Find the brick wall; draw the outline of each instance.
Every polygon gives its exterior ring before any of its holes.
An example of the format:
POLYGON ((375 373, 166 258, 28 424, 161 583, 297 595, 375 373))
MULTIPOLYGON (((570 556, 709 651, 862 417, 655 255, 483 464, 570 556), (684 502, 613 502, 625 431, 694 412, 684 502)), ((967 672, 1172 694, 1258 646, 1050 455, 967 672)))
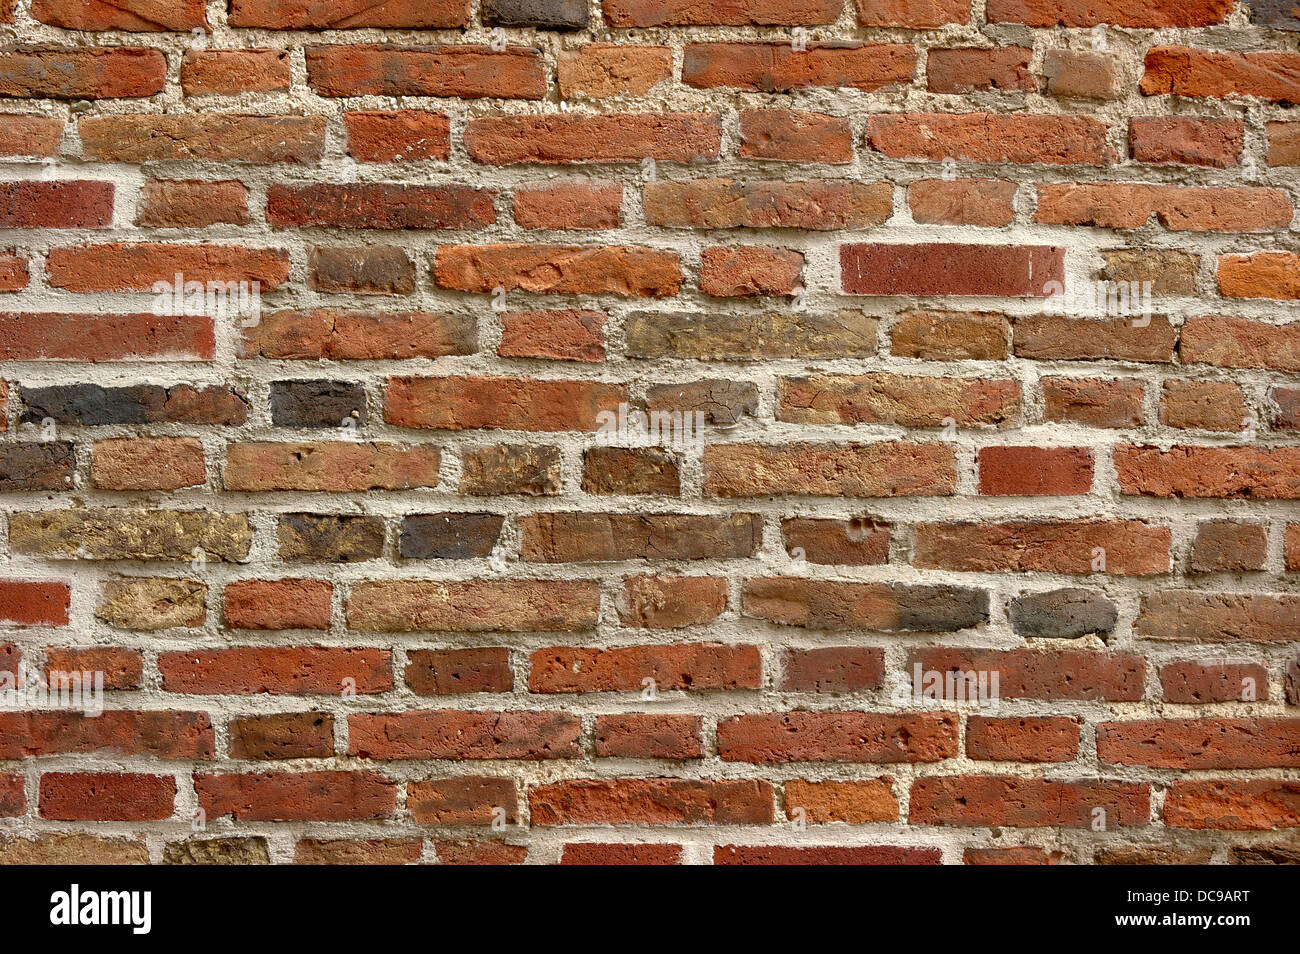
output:
POLYGON ((1278 0, 774 0, 173 0, 8 0, 0 25, 0 430, 0 670, 27 682, 0 710, 0 861, 314 862, 1049 863, 1300 861, 1300 588, 1300 323, 1300 243, 1292 226, 1300 151, 1300 18, 1278 0), (48 671, 102 673, 104 713, 28 702, 48 671))

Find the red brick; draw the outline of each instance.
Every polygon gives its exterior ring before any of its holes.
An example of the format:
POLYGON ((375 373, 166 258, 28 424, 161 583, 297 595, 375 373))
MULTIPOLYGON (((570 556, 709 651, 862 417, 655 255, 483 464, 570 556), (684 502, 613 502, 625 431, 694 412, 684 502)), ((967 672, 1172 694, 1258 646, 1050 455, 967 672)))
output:
POLYGON ((230 26, 287 30, 296 29, 342 29, 363 27, 436 29, 468 26, 470 4, 465 0, 389 0, 379 5, 360 0, 337 0, 328 4, 311 3, 306 0, 232 0, 229 17, 230 26))
POLYGON ((1245 831, 1300 827, 1300 785, 1293 781, 1262 779, 1244 780, 1175 781, 1165 799, 1164 816, 1166 825, 1176 828, 1245 831))
POLYGON ((1076 27, 1106 23, 1124 27, 1147 28, 1204 26, 1223 22, 1234 6, 1231 0, 1159 0, 1136 7, 1121 0, 989 0, 988 21, 993 22, 1012 22, 1044 27, 1061 25, 1076 27))
POLYGON ((331 615, 332 586, 328 581, 304 579, 234 581, 226 585, 224 592, 225 618, 227 625, 235 628, 265 630, 301 629, 328 629, 331 615))
POLYGON ((298 490, 341 492, 381 489, 394 490, 436 486, 439 481, 440 452, 437 447, 339 441, 323 442, 255 442, 231 444, 227 449, 224 482, 228 490, 249 491, 298 490))
POLYGON ((603 0, 603 16, 607 25, 616 28, 671 26, 703 26, 724 25, 745 26, 830 24, 836 21, 844 0, 603 0))
POLYGON ((204 0, 186 0, 163 6, 143 0, 126 0, 122 2, 109 2, 105 0, 33 0, 31 12, 34 18, 49 25, 74 30, 100 31, 115 30, 142 32, 209 30, 204 0))
POLYGON ((646 758, 680 760, 701 758, 701 717, 685 714, 623 713, 597 716, 595 730, 596 755, 600 757, 646 758))
POLYGON ((228 725, 231 759, 278 760, 304 758, 328 758, 334 755, 334 718, 330 713, 294 712, 260 716, 252 716, 231 720, 228 725))
POLYGON ((209 360, 215 355, 215 339, 212 319, 204 317, 158 317, 151 314, 83 314, 63 312, 0 313, 0 360, 61 360, 91 362, 139 359, 152 360, 209 360))
POLYGON ((478 45, 406 48, 380 45, 307 46, 305 53, 309 84, 316 93, 325 97, 386 96, 419 96, 473 98, 487 97, 541 99, 546 93, 546 78, 539 50, 515 47, 496 52, 478 45))
POLYGON ((531 760, 580 758, 581 722, 575 716, 561 712, 535 712, 514 710, 508 712, 439 710, 408 710, 391 714, 358 714, 349 716, 349 754, 361 758, 390 759, 518 759, 531 760))
POLYGON ((58 582, 32 582, 13 580, 0 580, 0 620, 7 624, 46 626, 66 626, 69 621, 68 612, 70 603, 71 589, 70 584, 58 582))
POLYGON ((1140 613, 1134 625, 1135 633, 1148 639, 1220 643, 1243 642, 1287 642, 1300 640, 1300 598, 1285 595, 1236 593, 1210 593, 1174 590, 1165 590, 1143 596, 1140 613))
POLYGON ((514 216, 517 224, 526 229, 601 229, 618 228, 621 219, 622 184, 610 182, 575 182, 541 187, 516 190, 514 197, 514 216))
POLYGON ((787 249, 775 249, 758 246, 728 246, 702 249, 699 280, 701 292, 717 297, 792 296, 802 288, 801 281, 804 258, 801 253, 787 249))
POLYGON ((812 112, 773 108, 741 110, 739 114, 739 155, 748 158, 796 162, 847 163, 853 160, 853 138, 851 128, 846 119, 812 112))
POLYGON ((236 95, 246 92, 280 92, 289 90, 291 82, 290 57, 288 50, 229 50, 211 51, 187 50, 182 59, 180 79, 185 96, 204 95, 236 95))
POLYGON ((1300 720, 1257 718, 1207 718, 1203 719, 1159 719, 1102 723, 1097 726, 1097 756, 1104 763, 1183 769, 1217 769, 1291 767, 1300 765, 1300 720))
POLYGON ((995 718, 972 716, 967 720, 966 739, 966 753, 972 760, 1011 761, 1035 763, 1073 761, 1077 755, 1080 737, 1080 719, 1065 717, 995 718))
POLYGON ((1222 98, 1233 95, 1249 96, 1283 103, 1300 100, 1300 78, 1296 75, 1300 64, 1300 54, 1285 52, 1233 53, 1176 46, 1153 46, 1146 52, 1144 73, 1140 85, 1141 94, 1148 96, 1170 94, 1182 96, 1222 98))
POLYGON ((1115 447, 1114 463, 1120 489, 1123 494, 1162 497, 1293 499, 1300 497, 1300 449, 1290 448, 1173 446, 1169 449, 1122 444, 1115 447))
POLYGON ((1049 95, 1061 97, 1074 97, 1099 100, 1113 100, 1119 97, 1119 77, 1116 57, 1110 54, 1085 51, 1066 50, 1057 48, 1045 51, 1043 63, 1043 73, 1047 78, 1047 91, 1049 95))
POLYGON ((46 660, 45 673, 47 677, 51 671, 63 673, 82 672, 103 672, 104 690, 140 688, 143 675, 143 660, 140 651, 113 647, 84 647, 70 648, 48 647, 45 652, 46 660))
POLYGON ((931 29, 954 23, 961 24, 968 23, 970 16, 970 6, 963 0, 856 0, 857 22, 863 26, 888 27, 903 27, 915 29, 931 29))
POLYGON ((1035 222, 1052 225, 1087 225, 1108 228, 1133 229, 1143 227, 1153 214, 1162 226, 1174 230, 1242 232, 1280 229, 1290 225, 1294 212, 1289 197, 1283 190, 1245 187, 1227 188, 1189 188, 1122 183, 1039 185, 1035 222))
POLYGON ((1143 696, 1146 665, 1140 656, 1069 650, 1065 651, 960 649, 946 648, 919 649, 909 656, 908 668, 914 692, 931 694, 931 674, 943 675, 943 699, 973 695, 972 682, 979 676, 992 689, 992 674, 997 673, 997 698, 1105 700, 1119 702, 1139 701, 1143 696), (922 682, 916 685, 918 672, 922 682))
POLYGON ((719 720, 717 730, 718 757, 724 761, 760 763, 814 762, 847 762, 860 763, 933 762, 958 756, 958 719, 953 713, 921 713, 797 712, 740 715, 719 720))
POLYGON ((591 431, 597 429, 599 413, 614 410, 627 399, 625 386, 588 381, 497 377, 493 378, 395 378, 388 379, 385 403, 385 418, 391 424, 404 427, 456 430, 477 428, 547 431, 591 431))
POLYGON ((203 227, 217 224, 247 225, 249 221, 247 188, 237 180, 212 181, 159 179, 146 182, 141 191, 141 203, 135 224, 146 227, 181 228, 203 227))
POLYGON ((514 825, 519 823, 518 796, 514 781, 508 778, 458 776, 454 778, 413 781, 407 784, 407 807, 418 824, 445 826, 490 826, 499 819, 507 824, 514 825))
POLYGON ((14 114, 3 114, 0 118, 3 127, 0 131, 0 156, 51 157, 58 156, 64 124, 62 119, 14 114))
POLYGON ((456 315, 421 312, 388 312, 344 310, 324 308, 308 311, 285 310, 264 314, 259 325, 243 329, 241 356, 297 360, 324 359, 338 361, 389 359, 430 358, 454 354, 469 354, 478 349, 474 319, 456 315))
POLYGON ((1017 187, 1013 182, 996 179, 962 179, 958 180, 926 179, 915 181, 908 186, 908 201, 914 221, 929 224, 965 225, 997 227, 1011 224, 1015 219, 1014 203, 1017 187))
POLYGON ((1300 322, 1280 325, 1254 319, 1213 316, 1189 317, 1183 325, 1179 342, 1179 355, 1185 363, 1201 363, 1230 368, 1263 368, 1282 371, 1300 371, 1300 322))
POLYGON ((450 151, 450 122, 445 114, 415 110, 359 110, 344 112, 343 117, 347 138, 348 154, 358 161, 380 163, 448 159, 450 151))
POLYGON ((587 631, 594 628, 599 608, 599 589, 594 581, 514 579, 510 581, 498 580, 437 581, 411 580, 362 581, 351 585, 347 606, 348 625, 350 629, 383 632, 440 631, 497 632, 587 631))
POLYGON ((172 776, 101 773, 61 773, 47 772, 40 777, 39 812, 42 818, 63 820, 110 821, 155 821, 169 818, 173 815, 176 783, 172 776))
POLYGON ((1211 117, 1134 117, 1129 120, 1129 144, 1131 157, 1138 162, 1161 164, 1183 164, 1226 168, 1239 164, 1244 141, 1244 124, 1239 120, 1211 117))
POLYGON ((570 843, 563 846, 560 865, 672 865, 681 864, 682 846, 674 844, 624 844, 594 843, 570 843))
POLYGON ((1163 574, 1170 572, 1170 529, 1139 520, 1085 519, 1051 519, 977 523, 921 523, 916 526, 912 564, 920 568, 957 570, 969 572, 1051 572, 1086 575, 1095 572, 1132 576, 1163 574), (1100 557, 1104 555, 1104 567, 1096 568, 1100 557))
POLYGON ((1029 68, 1032 50, 1022 47, 984 48, 970 47, 966 48, 936 48, 928 51, 926 71, 929 91, 939 93, 966 93, 975 90, 1021 91, 1036 91, 1036 84, 1029 68))
POLYGON ((51 182, 32 181, 0 183, 0 228, 103 228, 112 225, 114 185, 107 181, 67 180, 51 182))
POLYGON ((647 679, 652 680, 657 691, 761 688, 762 679, 760 653, 756 645, 694 644, 632 646, 608 649, 552 647, 535 651, 530 656, 530 691, 542 693, 641 691, 647 679))
POLYGON ((361 694, 384 692, 393 686, 391 655, 387 650, 351 648, 269 646, 163 652, 158 655, 158 669, 166 691, 186 693, 252 695, 265 693, 295 695, 343 695, 346 689, 361 694))
POLYGON ((144 711, 106 710, 96 716, 67 711, 9 711, 0 713, 1 738, 0 757, 8 759, 79 753, 110 753, 116 756, 145 756, 173 760, 205 760, 214 757, 214 730, 206 712, 160 710, 144 711))
POLYGON ((468 694, 483 692, 501 693, 512 691, 514 681, 508 648, 486 648, 433 650, 408 650, 409 663, 405 671, 405 681, 415 694, 434 696, 468 694))
POLYGON ((1107 125, 1092 117, 977 113, 876 115, 868 117, 866 129, 867 144, 873 149, 893 158, 927 159, 937 161, 947 158, 979 162, 1005 162, 1059 164, 1108 164, 1114 156, 1106 143, 1107 125))
POLYGON ((1064 248, 1044 246, 1003 246, 956 244, 842 244, 840 256, 842 288, 849 294, 876 295, 980 295, 1010 297, 1044 297, 1050 294, 1051 283, 1064 283, 1064 248))
POLYGON ((1217 277, 1220 294, 1226 297, 1251 298, 1295 299, 1300 297, 1300 254, 1283 251, 1262 251, 1245 254, 1232 254, 1220 256, 1218 260, 1217 277))
POLYGON ((258 282, 262 291, 272 290, 289 279, 289 255, 280 249, 211 245, 177 245, 154 243, 112 243, 53 248, 47 255, 46 272, 52 286, 76 292, 149 291, 159 282, 173 283, 177 273, 183 274, 185 282, 258 282))
POLYGON ((287 162, 312 164, 322 158, 326 121, 322 116, 259 116, 213 112, 181 114, 138 114, 85 117, 79 120, 78 127, 85 157, 103 161, 137 163, 166 160, 188 160, 266 164, 287 162))
POLYGON ((903 847, 872 845, 862 846, 829 845, 800 847, 777 846, 720 845, 713 849, 713 865, 882 865, 936 865, 941 863, 941 850, 933 847, 903 847))
POLYGON ((1013 325, 1013 346, 1016 356, 1044 360, 1112 360, 1146 362, 1171 362, 1177 333, 1166 317, 1154 315, 1147 323, 1136 323, 1133 318, 1088 319, 1042 315, 1017 318, 1013 325))
POLYGON ((0 96, 19 98, 87 99, 148 97, 162 91, 166 82, 167 63, 164 54, 157 50, 129 47, 74 49, 25 48, 0 53, 0 96))
POLYGON ((1040 382, 1043 395, 1045 419, 1052 421, 1066 421, 1102 428, 1128 428, 1140 426, 1144 421, 1143 400, 1144 391, 1140 382, 1117 379, 1086 379, 1042 378, 1040 382))
POLYGON ((266 200, 266 219, 274 227, 311 227, 407 230, 429 229, 446 230, 479 229, 495 223, 494 190, 457 185, 428 186, 375 183, 290 185, 275 183, 268 188, 266 200))
POLYGON ((899 813, 899 806, 892 789, 892 779, 884 777, 861 781, 810 781, 794 778, 784 785, 786 818, 816 824, 843 822, 855 824, 874 822, 897 822, 899 813))
POLYGON ((536 786, 529 793, 531 821, 536 826, 615 824, 673 825, 678 824, 764 824, 774 821, 773 788, 769 782, 758 780, 704 780, 657 778, 619 778, 615 779, 577 779, 536 786))
POLYGON ((636 577, 624 577, 624 586, 617 609, 622 626, 644 628, 678 628, 706 623, 716 618, 726 609, 728 601, 728 588, 726 580, 718 577, 672 576, 640 576, 636 577))
POLYGON ((793 649, 785 651, 782 657, 779 687, 783 691, 850 692, 877 689, 883 685, 884 671, 884 650, 879 648, 841 647, 793 649))
POLYGON ((502 357, 532 358, 589 362, 605 361, 604 328, 607 316, 600 312, 572 309, 506 313, 502 317, 502 336, 497 352, 502 357))
POLYGON ((816 230, 859 228, 884 223, 892 213, 892 186, 889 182, 741 181, 726 179, 696 179, 679 182, 650 182, 645 187, 644 213, 648 222, 655 225, 683 228, 794 228, 816 230))
POLYGON ((1150 785, 1146 783, 1099 780, 1062 781, 1032 778, 988 776, 923 777, 912 784, 909 820, 912 825, 932 825, 978 827, 1056 827, 1089 828, 1097 819, 1104 818, 1105 827, 1146 825, 1149 820, 1150 785))
POLYGON ((250 774, 194 775, 194 784, 199 806, 210 820, 229 814, 234 820, 265 821, 342 821, 376 819, 392 815, 396 808, 397 787, 393 781, 372 773, 335 771, 250 774))
POLYGON ((978 493, 989 495, 1068 495, 1090 493, 1093 484, 1094 462, 1092 449, 1080 447, 1045 448, 1033 447, 989 446, 979 449, 976 456, 979 473, 978 493))
POLYGON ((1247 663, 1191 661, 1166 664, 1160 668, 1159 674, 1165 700, 1172 703, 1197 704, 1214 702, 1266 701, 1269 697, 1269 677, 1267 669, 1259 663, 1247 663))

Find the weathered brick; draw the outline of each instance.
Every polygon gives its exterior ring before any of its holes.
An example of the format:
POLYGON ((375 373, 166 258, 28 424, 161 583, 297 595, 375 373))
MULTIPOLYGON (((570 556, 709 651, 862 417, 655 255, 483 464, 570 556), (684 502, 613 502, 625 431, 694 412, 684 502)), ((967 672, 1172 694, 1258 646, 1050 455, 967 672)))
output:
POLYGON ((1020 408, 1020 387, 1016 381, 929 376, 908 376, 884 373, 861 375, 820 374, 802 378, 781 378, 777 384, 777 420, 806 424, 838 424, 883 423, 914 427, 939 427, 954 423, 960 426, 997 425, 1010 423, 1018 417, 1020 408))
POLYGON ((1300 640, 1300 619, 1296 614, 1300 607, 1300 598, 1274 594, 1210 593, 1181 590, 1167 590, 1146 595, 1142 599, 1140 612, 1134 624, 1135 633, 1148 639, 1217 643, 1248 642, 1284 642, 1300 640))
POLYGON ((442 582, 417 580, 367 581, 353 584, 346 606, 349 629, 382 632, 455 631, 502 631, 511 632, 584 631, 594 628, 599 605, 599 590, 593 581, 517 580, 510 581, 476 580, 442 582))
POLYGON ((770 577, 747 580, 743 588, 742 611, 745 616, 787 625, 826 630, 866 629, 890 632, 952 632, 979 625, 988 619, 988 592, 978 589, 940 585, 849 582, 810 580, 787 577, 770 577))
POLYGON ((288 162, 313 163, 322 158, 326 121, 320 116, 264 116, 218 113, 193 113, 168 115, 145 114, 84 117, 77 123, 85 157, 104 161, 138 163, 163 160, 194 160, 264 164, 288 162))
POLYGON ((9 540, 14 552, 59 559, 119 560, 123 559, 191 561, 199 550, 206 560, 243 561, 248 555, 253 533, 250 521, 246 515, 203 511, 147 510, 91 508, 79 510, 56 510, 12 513, 9 518, 9 540))
POLYGON ((469 292, 492 292, 496 287, 508 291, 517 289, 536 294, 610 294, 628 297, 664 298, 676 295, 683 281, 679 257, 675 252, 624 246, 592 247, 515 243, 496 245, 467 246, 447 245, 438 247, 433 267, 435 281, 440 288, 469 292))
POLYGON ((771 93, 814 87, 839 87, 870 91, 911 82, 917 56, 911 46, 903 44, 866 44, 854 42, 830 44, 808 43, 804 49, 797 50, 789 42, 688 43, 683 52, 682 83, 704 89, 722 87, 771 93))
POLYGON ((661 113, 649 114, 487 117, 470 119, 465 130, 465 148, 471 159, 482 164, 505 165, 522 163, 639 162, 646 158, 662 161, 689 162, 718 158, 721 142, 721 126, 717 116, 689 113, 661 113))
POLYGON ((557 60, 557 77, 561 94, 566 99, 577 97, 600 99, 617 96, 641 96, 658 86, 671 80, 673 67, 671 48, 664 46, 629 46, 611 43, 587 43, 573 51, 561 52, 557 60))
POLYGON ((819 182, 797 181, 777 182, 722 179, 695 179, 681 182, 651 182, 645 186, 645 216, 650 224, 681 228, 792 228, 826 230, 862 228, 883 223, 892 212, 892 186, 887 182, 819 182))
POLYGON ((708 444, 704 451, 705 494, 720 497, 756 497, 783 494, 856 497, 943 496, 953 493, 956 481, 955 459, 951 448, 935 443, 884 442, 869 444, 788 444, 784 445, 708 444))

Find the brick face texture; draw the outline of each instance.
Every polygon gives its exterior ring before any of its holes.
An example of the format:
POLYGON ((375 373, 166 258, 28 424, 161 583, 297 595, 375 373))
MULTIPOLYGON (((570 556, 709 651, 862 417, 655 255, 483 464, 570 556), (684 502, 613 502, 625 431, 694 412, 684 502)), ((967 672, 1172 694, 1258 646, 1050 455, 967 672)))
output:
POLYGON ((1300 64, 1291 12, 1255 0, 499 0, 76 2, 8 3, 0 73, 0 673, 103 672, 105 713, 31 706, 0 712, 0 862, 142 863, 1006 863, 1300 859, 1300 234, 1292 227, 1300 185, 1300 64))

